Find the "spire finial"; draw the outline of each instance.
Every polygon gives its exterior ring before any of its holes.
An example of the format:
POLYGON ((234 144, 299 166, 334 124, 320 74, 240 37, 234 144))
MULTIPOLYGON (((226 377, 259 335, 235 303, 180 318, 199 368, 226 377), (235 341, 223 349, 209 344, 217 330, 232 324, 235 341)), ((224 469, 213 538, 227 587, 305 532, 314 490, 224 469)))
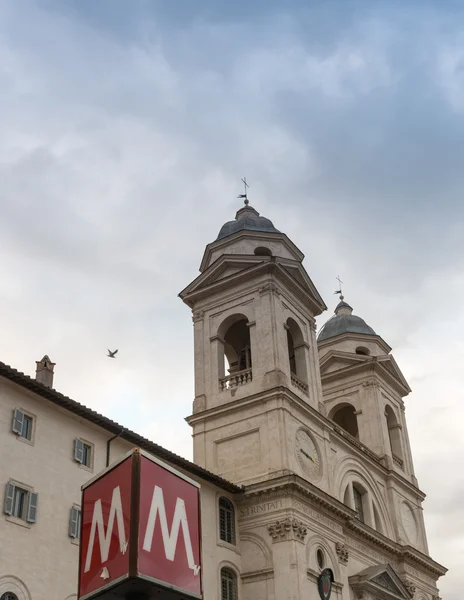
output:
POLYGON ((244 202, 245 206, 248 206, 249 202, 247 195, 247 188, 249 188, 249 185, 247 184, 246 177, 244 177, 240 180, 243 182, 244 186, 244 194, 241 194, 236 197, 243 199, 244 199, 244 202))
POLYGON ((339 285, 339 289, 333 293, 336 294, 340 294, 340 300, 343 301, 344 299, 344 297, 342 291, 342 283, 343 283, 339 276, 337 276, 336 279, 337 280, 339 285))

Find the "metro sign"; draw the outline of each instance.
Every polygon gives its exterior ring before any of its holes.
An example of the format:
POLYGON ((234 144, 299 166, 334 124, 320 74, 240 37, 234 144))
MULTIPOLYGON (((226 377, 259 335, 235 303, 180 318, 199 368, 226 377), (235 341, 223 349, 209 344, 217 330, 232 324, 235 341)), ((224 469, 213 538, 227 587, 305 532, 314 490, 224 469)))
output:
POLYGON ((141 594, 145 598, 160 598, 159 592, 163 591, 165 600, 184 600, 201 597, 200 538, 200 512, 199 485, 168 465, 141 451, 136 449, 83 486, 78 600, 101 599, 125 599, 133 595, 141 594))

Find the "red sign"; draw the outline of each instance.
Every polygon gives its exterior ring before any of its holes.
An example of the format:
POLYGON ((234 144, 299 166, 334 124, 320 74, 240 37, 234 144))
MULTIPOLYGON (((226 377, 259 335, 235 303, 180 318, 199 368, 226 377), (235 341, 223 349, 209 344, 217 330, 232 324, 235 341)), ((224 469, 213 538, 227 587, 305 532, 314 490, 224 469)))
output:
POLYGON ((141 473, 138 568, 141 576, 162 582, 173 588, 201 596, 200 564, 199 489, 195 483, 182 478, 142 455, 141 460, 141 473))
POLYGON ((200 545, 200 508, 199 485, 164 463, 145 453, 136 450, 83 487, 78 600, 125 598, 128 591, 148 594, 170 589, 170 598, 201 598, 200 545))
POLYGON ((132 459, 128 457, 114 468, 85 488, 82 495, 80 556, 79 598, 93 597, 94 593, 129 575, 129 555, 128 551, 130 515, 132 459))

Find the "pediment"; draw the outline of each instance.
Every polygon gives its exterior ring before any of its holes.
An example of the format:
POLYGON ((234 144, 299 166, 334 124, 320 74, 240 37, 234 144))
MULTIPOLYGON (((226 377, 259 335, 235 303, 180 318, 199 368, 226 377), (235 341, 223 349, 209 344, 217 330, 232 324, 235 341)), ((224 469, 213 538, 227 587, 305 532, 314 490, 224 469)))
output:
POLYGON ((378 356, 367 356, 346 352, 331 350, 320 359, 320 369, 322 381, 332 380, 338 377, 345 377, 351 374, 354 374, 365 369, 374 370, 375 373, 397 389, 404 396, 408 394, 411 390, 405 378, 392 355, 378 356))
POLYGON ((179 295, 189 306, 193 306, 197 298, 204 296, 224 286, 229 286, 240 282, 244 279, 248 280, 266 272, 273 273, 282 284, 295 293, 306 303, 310 305, 315 316, 321 313, 326 307, 316 288, 300 263, 271 256, 262 256, 229 254, 231 255, 222 255, 182 291, 179 295))
POLYGON ((401 580, 393 568, 388 565, 378 565, 367 568, 355 575, 349 577, 349 584, 355 592, 358 597, 362 597, 360 593, 368 594, 373 598, 384 600, 410 600, 412 595, 401 580))
POLYGON ((179 295, 184 300, 189 296, 202 290, 207 289, 219 282, 235 277, 243 272, 247 272, 254 269, 268 265, 270 261, 269 257, 242 255, 223 255, 190 283, 179 295))

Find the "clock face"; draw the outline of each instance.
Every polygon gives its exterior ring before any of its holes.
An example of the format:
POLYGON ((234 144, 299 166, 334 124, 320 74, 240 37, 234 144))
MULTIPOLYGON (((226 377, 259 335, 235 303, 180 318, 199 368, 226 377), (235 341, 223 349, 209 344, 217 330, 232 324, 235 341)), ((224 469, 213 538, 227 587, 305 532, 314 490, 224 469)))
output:
POLYGON ((415 519, 412 510, 408 504, 403 503, 401 507, 401 512, 403 528, 405 533, 408 540, 411 544, 415 544, 417 541, 417 527, 415 519))
POLYGON ((298 460, 304 472, 313 478, 319 477, 321 473, 321 462, 318 450, 310 434, 305 429, 300 429, 296 435, 296 449, 298 460))

